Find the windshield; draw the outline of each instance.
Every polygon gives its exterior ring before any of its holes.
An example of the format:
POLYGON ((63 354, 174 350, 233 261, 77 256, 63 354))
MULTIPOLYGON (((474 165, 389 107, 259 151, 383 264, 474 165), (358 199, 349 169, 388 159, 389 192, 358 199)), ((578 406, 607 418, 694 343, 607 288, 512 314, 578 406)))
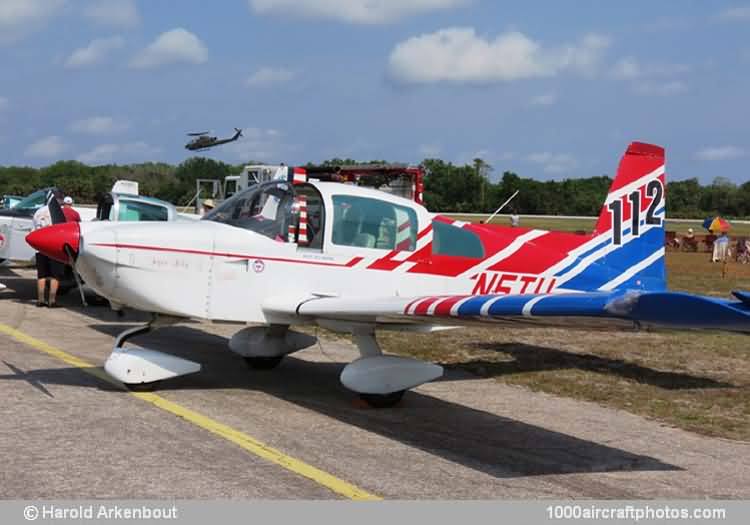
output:
POLYGON ((210 220, 253 231, 278 241, 287 242, 288 225, 292 222, 294 195, 291 185, 284 181, 273 181, 252 186, 228 199, 215 209, 204 216, 202 220, 210 220))
POLYGON ((46 188, 37 191, 29 195, 19 202, 15 207, 18 210, 27 209, 34 210, 39 208, 43 206, 46 200, 46 197, 49 191, 54 188, 46 188))

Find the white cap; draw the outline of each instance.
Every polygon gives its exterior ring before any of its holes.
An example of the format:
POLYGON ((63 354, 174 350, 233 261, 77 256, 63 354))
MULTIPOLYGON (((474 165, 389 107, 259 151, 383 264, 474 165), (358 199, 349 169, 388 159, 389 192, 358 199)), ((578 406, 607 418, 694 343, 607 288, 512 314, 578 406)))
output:
POLYGON ((66 196, 63 201, 64 204, 71 205, 73 204, 73 200, 72 197, 68 196, 66 196))
POLYGON ((688 232, 691 233, 693 232, 693 229, 692 228, 688 228, 688 232))

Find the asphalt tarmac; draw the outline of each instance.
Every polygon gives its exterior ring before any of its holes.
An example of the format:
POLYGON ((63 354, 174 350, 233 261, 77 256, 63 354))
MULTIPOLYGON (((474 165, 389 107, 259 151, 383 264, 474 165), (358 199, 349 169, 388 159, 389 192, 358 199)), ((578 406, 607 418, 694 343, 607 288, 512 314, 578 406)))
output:
POLYGON ((0 268, 0 326, 0 499, 102 498, 413 499, 636 498, 750 498, 750 443, 703 437, 623 412, 584 402, 542 394, 453 371, 443 379, 407 393, 399 407, 378 410, 367 408, 338 382, 341 367, 358 356, 355 347, 340 340, 321 340, 321 344, 290 356, 274 371, 251 371, 227 347, 227 338, 241 327, 196 322, 175 325, 135 339, 134 343, 201 362, 201 373, 163 382, 154 394, 133 394, 103 377, 101 367, 112 349, 115 334, 146 319, 131 312, 121 318, 104 306, 83 309, 74 291, 61 299, 62 309, 35 308, 33 270, 0 268))

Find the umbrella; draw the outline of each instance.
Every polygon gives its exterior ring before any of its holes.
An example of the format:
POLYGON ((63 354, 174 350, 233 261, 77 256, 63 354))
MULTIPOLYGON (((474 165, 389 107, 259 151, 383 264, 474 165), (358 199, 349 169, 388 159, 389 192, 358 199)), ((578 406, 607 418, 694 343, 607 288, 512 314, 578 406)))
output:
POLYGON ((710 217, 706 219, 703 223, 703 227, 707 229, 710 233, 724 233, 728 232, 732 228, 729 222, 722 218, 717 216, 718 217, 710 217))

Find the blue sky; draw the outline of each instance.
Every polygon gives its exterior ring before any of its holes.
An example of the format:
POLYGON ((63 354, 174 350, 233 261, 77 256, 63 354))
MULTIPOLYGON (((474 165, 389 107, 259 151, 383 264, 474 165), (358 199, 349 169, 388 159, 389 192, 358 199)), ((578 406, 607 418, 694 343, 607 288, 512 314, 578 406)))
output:
POLYGON ((185 132, 209 130, 220 136, 231 134, 234 126, 246 128, 242 141, 204 153, 208 156, 236 164, 251 159, 292 164, 335 157, 415 162, 434 156, 460 163, 482 156, 499 173, 505 170, 540 179, 611 174, 623 149, 630 140, 646 140, 667 147, 670 179, 697 177, 705 183, 720 175, 742 183, 750 178, 750 3, 689 1, 631 2, 499 2, 487 0, 226 0, 211 3, 195 0, 0 0, 0 164, 46 165, 60 159, 77 159, 93 164, 155 160, 177 163, 187 157, 185 132))

